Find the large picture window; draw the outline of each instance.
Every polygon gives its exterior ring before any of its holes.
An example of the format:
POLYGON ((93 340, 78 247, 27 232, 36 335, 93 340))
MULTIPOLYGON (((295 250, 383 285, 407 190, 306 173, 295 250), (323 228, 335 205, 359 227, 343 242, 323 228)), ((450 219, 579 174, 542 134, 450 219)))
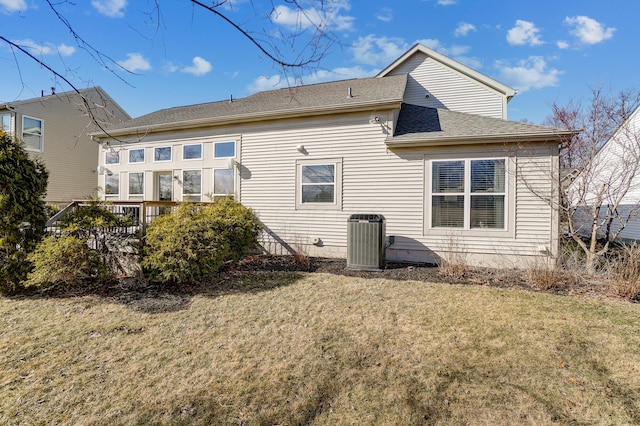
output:
POLYGON ((214 189, 214 197, 222 197, 230 195, 234 193, 234 169, 214 169, 214 181, 213 185, 214 189))
POLYGON ((22 125, 22 138, 24 142, 26 150, 40 151, 41 153, 43 150, 43 125, 42 120, 37 119, 25 116, 23 116, 22 125))
POLYGON ((144 172, 129 173, 129 196, 142 196, 144 193, 144 172))
POLYGON ((183 197, 184 201, 201 201, 202 189, 202 170, 184 170, 183 173, 183 197))
POLYGON ((297 168, 297 183, 296 208, 341 208, 341 160, 319 160, 317 161, 309 160, 298 161, 297 168))
POLYGON ((431 161, 431 228, 491 229, 505 230, 506 202, 506 158, 491 159, 437 160, 431 161))
POLYGON ((105 186, 104 190, 105 196, 112 198, 119 196, 119 182, 120 184, 119 174, 110 174, 105 176, 105 186))

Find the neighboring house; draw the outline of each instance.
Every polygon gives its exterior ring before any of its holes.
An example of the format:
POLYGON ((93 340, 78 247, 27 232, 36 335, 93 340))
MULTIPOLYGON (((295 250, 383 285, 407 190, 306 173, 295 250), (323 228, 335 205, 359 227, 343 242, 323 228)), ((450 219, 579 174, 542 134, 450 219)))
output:
POLYGON ((85 199, 95 193, 97 185, 98 145, 88 134, 99 129, 94 120, 104 129, 111 125, 132 118, 98 86, 74 92, 67 92, 0 104, 0 127, 17 140, 22 141, 30 155, 42 159, 49 173, 49 180, 46 198, 47 202, 64 202, 73 199, 85 199))
POLYGON ((575 210, 573 222, 578 235, 589 238, 593 229, 593 219, 597 217, 597 223, 600 227, 597 231, 597 238, 606 238, 608 229, 608 238, 627 242, 640 241, 640 107, 635 110, 606 142, 591 160, 580 170, 576 172, 576 176, 568 187, 567 198, 575 210))
POLYGON ((558 212, 550 206, 558 201, 558 142, 564 133, 556 129, 507 120, 507 103, 516 91, 420 44, 415 46, 376 77, 332 82, 257 93, 244 98, 161 110, 126 122, 110 130, 111 137, 97 133, 102 145, 101 164, 105 169, 98 183, 105 188, 106 200, 203 200, 232 193, 243 204, 254 209, 267 228, 263 248, 275 254, 297 249, 314 256, 344 257, 347 249, 347 222, 351 214, 382 214, 386 220, 386 235, 391 237, 385 254, 388 260, 434 262, 452 252, 462 253, 469 264, 509 267, 553 259, 558 249, 558 212))

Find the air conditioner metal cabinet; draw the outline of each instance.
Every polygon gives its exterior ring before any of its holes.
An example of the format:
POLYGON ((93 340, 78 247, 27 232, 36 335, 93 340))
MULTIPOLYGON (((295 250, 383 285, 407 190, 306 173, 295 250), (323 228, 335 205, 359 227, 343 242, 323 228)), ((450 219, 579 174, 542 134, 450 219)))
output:
POLYGON ((347 235, 347 269, 379 271, 383 269, 385 265, 385 257, 386 225, 384 216, 379 214, 353 214, 348 218, 347 235))

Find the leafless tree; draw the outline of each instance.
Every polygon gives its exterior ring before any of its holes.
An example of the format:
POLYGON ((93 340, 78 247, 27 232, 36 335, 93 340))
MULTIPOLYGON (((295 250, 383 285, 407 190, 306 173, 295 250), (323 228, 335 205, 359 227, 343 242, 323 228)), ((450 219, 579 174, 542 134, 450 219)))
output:
MULTIPOLYGON (((239 36, 245 38, 263 55, 281 70, 282 77, 288 81, 293 78, 297 81, 307 72, 317 68, 333 44, 337 42, 331 30, 331 20, 341 4, 339 0, 272 0, 268 2, 250 2, 254 14, 252 19, 235 18, 232 12, 235 2, 231 0, 218 0, 208 2, 189 0, 194 14, 201 12, 211 14, 213 19, 217 19, 237 30, 239 36), (298 19, 294 22, 288 22, 286 30, 280 29, 277 23, 283 6, 293 10, 298 19)), ((75 3, 65 0, 56 1, 44 0, 52 15, 52 26, 55 20, 69 31, 77 46, 93 60, 125 82, 128 74, 133 74, 121 66, 106 52, 95 47, 89 38, 75 30, 73 23, 68 20, 63 11, 62 6, 76 6, 75 3)), ((44 59, 31 53, 28 48, 0 34, 0 41, 9 46, 17 64, 23 59, 34 62, 51 73, 56 78, 82 97, 87 114, 99 129, 108 134, 103 125, 92 112, 94 106, 84 97, 75 83, 68 76, 71 70, 67 69, 58 69, 44 59)), ((146 14, 160 32, 164 26, 162 12, 162 2, 158 0, 149 0, 149 9, 146 14)))
POLYGON ((547 120, 547 124, 576 132, 562 141, 560 149, 561 177, 559 209, 569 237, 584 250, 587 272, 595 272, 597 260, 610 250, 611 242, 616 240, 632 219, 638 217, 640 194, 640 113, 636 113, 640 100, 640 92, 628 90, 617 94, 606 93, 602 88, 592 90, 590 101, 586 106, 579 102, 572 102, 565 106, 552 105, 552 116, 547 120))

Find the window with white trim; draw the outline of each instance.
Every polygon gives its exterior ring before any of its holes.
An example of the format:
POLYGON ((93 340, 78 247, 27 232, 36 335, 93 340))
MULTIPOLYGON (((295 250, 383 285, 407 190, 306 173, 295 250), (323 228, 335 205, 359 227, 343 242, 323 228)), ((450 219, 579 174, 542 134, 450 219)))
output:
POLYGON ((187 145, 183 145, 183 160, 191 160, 202 159, 202 144, 191 144, 187 145))
POLYGON ((140 163, 144 163, 145 161, 145 149, 143 148, 139 148, 137 149, 129 149, 129 163, 131 164, 140 163))
POLYGON ((202 191, 202 170, 183 170, 183 201, 201 201, 202 191))
POLYGON ((12 114, 10 113, 2 113, 4 114, 0 114, 0 130, 4 131, 7 135, 12 135, 12 114))
POLYGON ((144 172, 130 172, 128 176, 129 176, 129 196, 138 198, 144 195, 144 172))
POLYGON ((116 151, 111 148, 107 148, 106 152, 105 153, 105 164, 108 165, 116 165, 120 164, 120 152, 116 151))
POLYGON ((432 160, 430 172, 431 176, 431 215, 430 228, 487 229, 506 230, 506 172, 506 158, 487 159, 432 160))
POLYGON ((235 141, 231 141, 229 142, 218 142, 214 143, 214 158, 228 158, 235 157, 235 141))
POLYGON ((170 162, 172 159, 172 150, 171 146, 167 146, 165 147, 155 147, 154 150, 154 161, 157 162, 170 162))
POLYGON ((43 152, 43 124, 42 120, 26 116, 23 116, 22 121, 22 137, 26 150, 38 151, 43 152))
POLYGON ((109 174, 105 175, 105 184, 104 193, 107 198, 116 198, 119 194, 119 182, 120 184, 119 174, 109 174))
POLYGON ((225 197, 234 194, 235 181, 234 176, 234 170, 227 168, 222 168, 220 169, 214 169, 214 173, 213 192, 214 198, 225 197))
POLYGON ((296 192, 296 208, 326 208, 341 209, 341 174, 342 160, 335 160, 302 160, 298 162, 296 180, 297 187, 296 192))

